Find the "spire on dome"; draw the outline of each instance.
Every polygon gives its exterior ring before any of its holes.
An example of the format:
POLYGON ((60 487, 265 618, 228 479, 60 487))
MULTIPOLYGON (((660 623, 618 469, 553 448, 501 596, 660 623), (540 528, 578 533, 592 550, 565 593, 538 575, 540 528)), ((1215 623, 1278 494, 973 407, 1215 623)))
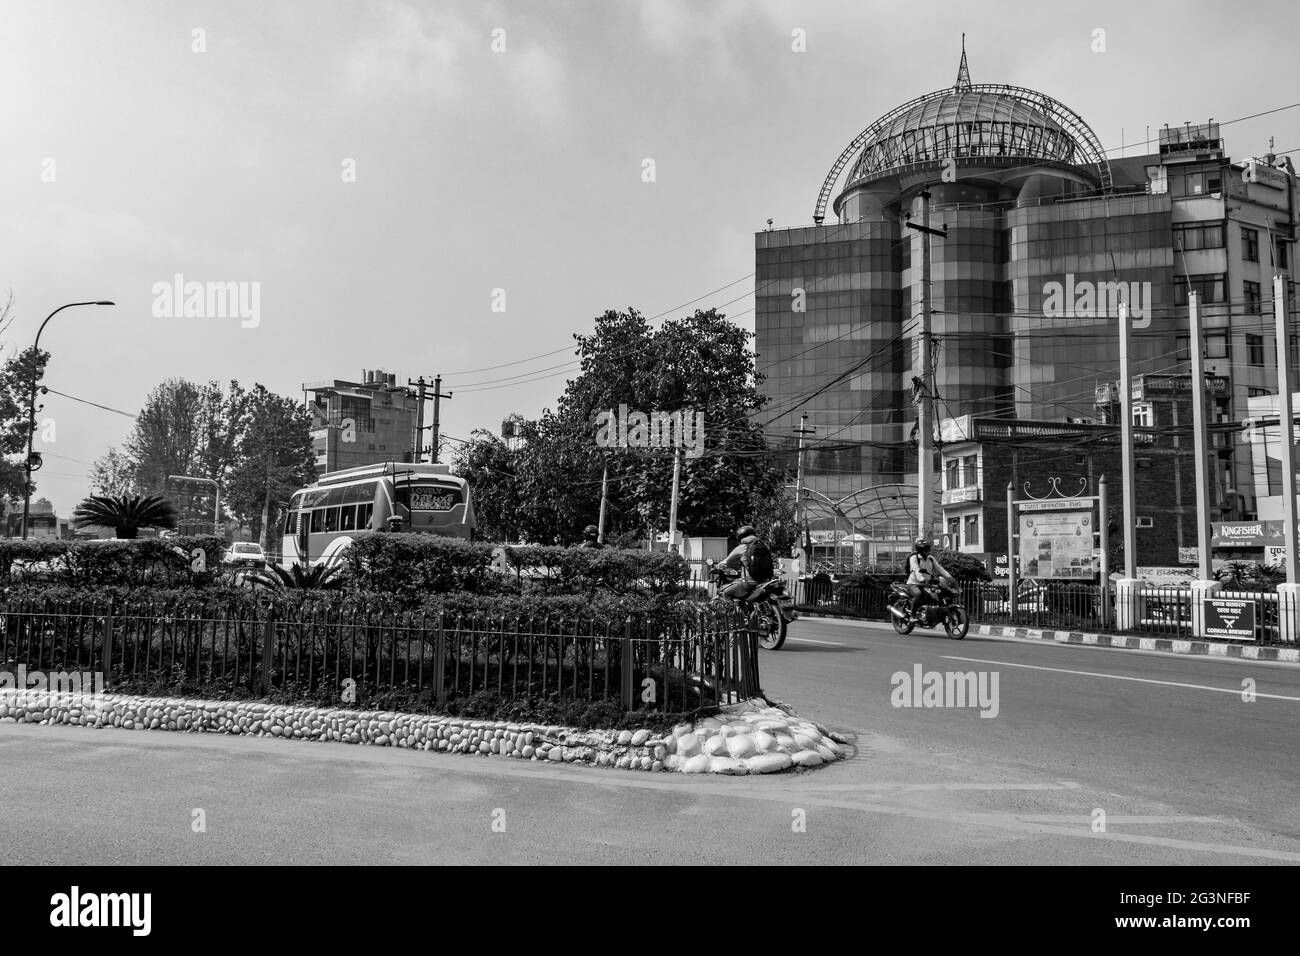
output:
POLYGON ((956 81, 954 85, 954 89, 959 90, 969 90, 972 86, 967 61, 965 46, 965 35, 963 32, 962 37, 962 54, 956 81))

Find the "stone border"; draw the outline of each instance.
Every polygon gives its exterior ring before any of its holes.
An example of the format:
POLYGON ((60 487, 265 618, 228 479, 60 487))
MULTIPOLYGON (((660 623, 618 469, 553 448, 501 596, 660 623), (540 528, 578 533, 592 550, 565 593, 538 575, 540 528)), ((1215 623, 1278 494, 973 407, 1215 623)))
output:
MULTIPOLYGON (((556 763, 578 763, 632 770, 732 773, 771 772, 796 765, 815 766, 847 756, 847 750, 826 729, 791 715, 788 708, 759 699, 721 709, 724 716, 706 718, 695 725, 680 724, 667 736, 653 736, 649 730, 586 731, 558 726, 399 713, 271 704, 248 700, 215 701, 113 694, 81 694, 0 688, 0 723, 27 723, 262 736, 396 747, 429 751, 503 756, 556 763), (797 725, 798 733, 789 733, 795 754, 762 753, 765 741, 757 736, 762 722, 797 725), (723 740, 719 750, 704 751, 715 739, 723 740), (771 757, 750 767, 746 758, 771 757)), ((768 747, 775 752, 775 733, 768 747)))
MULTIPOLYGON (((1233 644, 1190 638, 1165 638, 1131 635, 1113 635, 1004 625, 972 624, 968 635, 1041 640, 1081 645, 1164 652, 1174 654, 1291 663, 1300 663, 1300 648, 1265 646, 1248 643, 1233 644)), ((845 615, 821 614, 814 612, 801 612, 801 616, 811 619, 821 618, 851 621, 867 624, 884 624, 889 622, 845 615)))

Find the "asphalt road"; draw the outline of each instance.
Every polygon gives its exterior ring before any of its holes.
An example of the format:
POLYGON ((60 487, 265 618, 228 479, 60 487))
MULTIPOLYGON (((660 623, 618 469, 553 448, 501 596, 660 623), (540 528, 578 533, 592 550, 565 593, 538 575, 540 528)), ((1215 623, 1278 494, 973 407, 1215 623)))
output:
POLYGON ((840 863, 1257 864, 1300 862, 1300 814, 1296 809, 1300 668, 978 638, 955 642, 934 631, 899 637, 887 627, 801 619, 781 652, 762 652, 763 682, 770 695, 849 737, 856 747, 852 759, 805 773, 708 779, 300 741, 49 726, 0 724, 0 801, 8 863, 114 864, 333 863, 671 863, 704 864, 840 863), (924 672, 984 672, 988 690, 997 674, 996 717, 981 717, 979 707, 895 707, 894 674, 912 674, 918 664, 924 672), (1254 681, 1255 701, 1242 700, 1245 679, 1254 681))

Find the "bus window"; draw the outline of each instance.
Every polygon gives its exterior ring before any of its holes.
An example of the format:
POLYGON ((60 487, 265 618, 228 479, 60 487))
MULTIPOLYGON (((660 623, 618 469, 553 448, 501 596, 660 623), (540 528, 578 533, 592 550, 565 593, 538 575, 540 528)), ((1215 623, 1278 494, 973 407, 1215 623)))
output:
POLYGON ((350 531, 355 530, 356 506, 348 504, 341 507, 339 527, 339 531, 350 531))
POLYGON ((291 510, 286 512, 284 530, 284 535, 291 536, 295 533, 296 527, 297 512, 291 510))
POLYGON ((371 521, 373 509, 373 502, 369 502, 358 506, 358 520, 357 525, 358 529, 368 529, 371 521))
POLYGON ((321 533, 325 531, 325 517, 326 511, 323 509, 315 509, 311 513, 310 529, 311 533, 321 533))
POLYGON ((339 529, 340 507, 330 507, 324 510, 325 520, 324 529, 326 533, 337 532, 339 529))

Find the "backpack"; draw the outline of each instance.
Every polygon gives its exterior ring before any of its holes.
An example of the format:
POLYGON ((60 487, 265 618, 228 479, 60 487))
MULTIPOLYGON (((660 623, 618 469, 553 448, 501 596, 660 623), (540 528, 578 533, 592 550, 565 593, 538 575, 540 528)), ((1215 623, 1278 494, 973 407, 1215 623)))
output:
POLYGON ((763 540, 756 537, 747 545, 742 560, 742 564, 750 579, 757 583, 764 583, 773 579, 775 572, 774 561, 769 547, 763 540))

